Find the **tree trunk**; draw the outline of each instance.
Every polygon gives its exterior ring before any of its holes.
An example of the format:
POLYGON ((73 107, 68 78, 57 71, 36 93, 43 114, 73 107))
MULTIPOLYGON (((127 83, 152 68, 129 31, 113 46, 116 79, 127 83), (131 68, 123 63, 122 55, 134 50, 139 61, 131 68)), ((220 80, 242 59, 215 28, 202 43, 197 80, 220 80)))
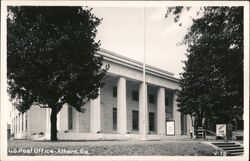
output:
POLYGON ((51 118, 51 141, 57 141, 57 113, 55 109, 54 111, 52 107, 51 118))

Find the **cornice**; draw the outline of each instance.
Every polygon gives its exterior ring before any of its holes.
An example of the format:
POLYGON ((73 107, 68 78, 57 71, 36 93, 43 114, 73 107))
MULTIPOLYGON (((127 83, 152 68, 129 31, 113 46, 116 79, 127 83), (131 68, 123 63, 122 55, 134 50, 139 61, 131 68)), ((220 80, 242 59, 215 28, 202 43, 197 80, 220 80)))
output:
MULTIPOLYGON (((105 49, 101 49, 95 54, 103 56, 103 59, 107 61, 111 62, 124 66, 131 68, 136 70, 143 71, 143 64, 142 62, 131 59, 124 56, 119 55, 113 52, 109 51, 105 49)), ((149 74, 166 79, 177 82, 179 82, 179 79, 172 76, 175 74, 152 66, 148 65, 146 65, 146 73, 149 74)))

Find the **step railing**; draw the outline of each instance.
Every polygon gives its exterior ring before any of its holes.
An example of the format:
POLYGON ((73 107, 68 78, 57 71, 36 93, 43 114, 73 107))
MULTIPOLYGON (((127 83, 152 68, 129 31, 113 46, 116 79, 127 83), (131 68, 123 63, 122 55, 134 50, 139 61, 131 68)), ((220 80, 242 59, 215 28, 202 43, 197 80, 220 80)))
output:
POLYGON ((221 138, 226 142, 228 141, 226 136, 216 136, 216 133, 210 130, 204 129, 203 132, 204 132, 203 136, 205 133, 204 140, 208 140, 207 137, 207 133, 211 134, 213 134, 211 135, 216 137, 216 141, 218 137, 221 138))

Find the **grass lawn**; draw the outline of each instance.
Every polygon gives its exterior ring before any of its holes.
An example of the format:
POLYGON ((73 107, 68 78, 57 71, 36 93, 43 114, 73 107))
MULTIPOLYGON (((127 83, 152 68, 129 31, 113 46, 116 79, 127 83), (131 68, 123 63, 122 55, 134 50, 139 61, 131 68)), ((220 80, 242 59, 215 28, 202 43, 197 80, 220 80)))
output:
POLYGON ((44 141, 18 140, 9 140, 8 143, 8 155, 29 155, 27 156, 34 155, 91 155, 111 155, 124 156, 128 155, 147 156, 153 155, 178 156, 213 156, 216 150, 212 147, 208 145, 201 142, 195 141, 60 141, 56 142, 44 141))

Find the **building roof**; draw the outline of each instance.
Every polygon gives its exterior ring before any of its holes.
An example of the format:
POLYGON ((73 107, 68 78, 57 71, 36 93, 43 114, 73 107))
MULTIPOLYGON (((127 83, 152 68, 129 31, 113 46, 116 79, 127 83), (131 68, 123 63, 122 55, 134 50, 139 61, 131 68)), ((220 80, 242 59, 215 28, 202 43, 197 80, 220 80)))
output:
MULTIPOLYGON (((123 65, 129 67, 136 69, 140 71, 144 70, 143 69, 143 63, 139 61, 123 56, 107 50, 101 48, 100 51, 97 52, 97 54, 103 56, 103 59, 109 61, 123 65)), ((163 70, 159 68, 154 67, 150 65, 146 65, 146 73, 162 77, 162 78, 169 79, 174 81, 179 82, 179 79, 174 77, 174 73, 168 72, 170 71, 163 70)))

